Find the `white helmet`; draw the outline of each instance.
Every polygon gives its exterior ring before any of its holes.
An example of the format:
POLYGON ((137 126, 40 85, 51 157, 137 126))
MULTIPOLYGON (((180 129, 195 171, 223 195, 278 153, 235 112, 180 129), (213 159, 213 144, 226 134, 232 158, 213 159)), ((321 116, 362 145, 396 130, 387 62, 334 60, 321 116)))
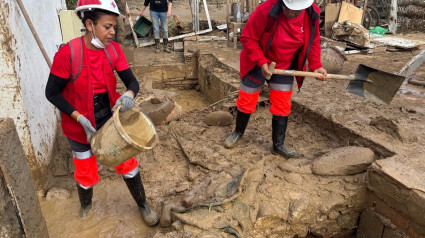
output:
POLYGON ((115 2, 115 0, 78 0, 77 8, 75 9, 75 13, 80 17, 79 13, 82 12, 89 10, 100 9, 108 11, 114 13, 118 15, 121 15, 115 2))
POLYGON ((283 1, 287 8, 291 9, 292 10, 302 10, 307 8, 311 6, 312 5, 314 0, 283 0, 283 1))

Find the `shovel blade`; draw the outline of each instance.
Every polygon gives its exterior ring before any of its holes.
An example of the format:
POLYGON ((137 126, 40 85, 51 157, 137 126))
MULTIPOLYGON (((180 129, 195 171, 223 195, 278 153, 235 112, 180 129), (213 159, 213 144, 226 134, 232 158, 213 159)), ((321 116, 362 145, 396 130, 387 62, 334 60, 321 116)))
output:
POLYGON ((355 79, 350 81, 348 88, 348 91, 353 94, 374 100, 382 103, 390 104, 390 103, 404 81, 405 77, 381 71, 364 65, 360 64, 357 69, 355 75, 355 79))

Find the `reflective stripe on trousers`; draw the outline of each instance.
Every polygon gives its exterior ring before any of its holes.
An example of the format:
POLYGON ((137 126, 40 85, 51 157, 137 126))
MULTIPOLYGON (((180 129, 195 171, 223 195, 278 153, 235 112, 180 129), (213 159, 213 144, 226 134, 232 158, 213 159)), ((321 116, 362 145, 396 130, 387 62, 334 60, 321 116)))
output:
MULTIPOLYGON (((270 111, 273 115, 286 116, 290 114, 291 110, 291 100, 294 78, 293 76, 277 75, 272 75, 271 79, 267 82, 270 88, 270 94, 269 99, 271 104, 270 107, 270 111)), ((262 74, 261 69, 257 66, 249 72, 246 76, 242 78, 239 91, 239 96, 236 101, 237 106, 239 110, 245 113, 251 113, 255 112, 256 107, 261 89, 266 80, 262 74)))
MULTIPOLYGON (((72 151, 73 157, 74 167, 75 165, 74 177, 77 183, 82 187, 86 189, 96 184, 99 180, 97 159, 92 153, 90 144, 85 144, 72 140, 68 138, 72 151)), ((138 170, 138 164, 137 160, 133 157, 119 165, 114 167, 117 173, 129 178, 133 177, 137 174, 138 170)))

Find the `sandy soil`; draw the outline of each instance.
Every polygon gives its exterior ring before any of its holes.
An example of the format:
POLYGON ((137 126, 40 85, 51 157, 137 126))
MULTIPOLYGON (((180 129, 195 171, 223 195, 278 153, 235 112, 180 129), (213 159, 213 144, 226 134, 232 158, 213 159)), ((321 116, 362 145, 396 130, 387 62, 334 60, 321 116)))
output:
MULTIPOLYGON (((181 95, 177 100, 185 113, 180 120, 157 128, 161 142, 154 150, 139 155, 140 169, 148 199, 158 213, 171 204, 178 206, 197 203, 214 196, 217 188, 251 168, 262 168, 261 180, 250 194, 242 193, 240 200, 251 202, 251 217, 254 231, 240 231, 246 237, 280 237, 305 236, 310 231, 319 234, 335 231, 350 231, 357 221, 352 219, 360 212, 364 189, 363 185, 364 173, 339 176, 318 176, 311 171, 311 164, 322 155, 337 148, 351 145, 367 147, 373 150, 376 158, 383 159, 395 153, 407 156, 425 152, 422 142, 424 138, 425 90, 421 87, 405 84, 389 106, 377 104, 346 92, 347 81, 318 82, 307 78, 300 94, 294 94, 294 106, 288 129, 286 145, 300 152, 303 158, 297 160, 285 160, 270 153, 271 143, 271 118, 267 103, 260 105, 250 121, 244 136, 236 149, 227 150, 221 144, 231 132, 234 126, 217 127, 205 125, 204 119, 209 112, 219 110, 219 106, 201 110, 209 104, 195 92, 177 92, 181 95), (386 118, 380 126, 371 126, 371 121, 380 116, 386 118), (321 230, 324 223, 328 230, 321 230), (256 199, 247 199, 251 194, 256 199), (344 125, 347 129, 341 129, 339 125, 344 125)), ((70 197, 51 194, 51 199, 41 198, 40 203, 51 237, 196 237, 219 237, 234 237, 215 228, 210 236, 196 228, 184 227, 179 221, 167 228, 160 227, 150 228, 143 224, 136 205, 121 178, 110 168, 103 166, 100 171, 102 179, 94 188, 94 204, 90 215, 83 220, 78 217, 79 202, 72 175, 53 178, 51 188, 60 188, 70 192, 70 197)), ((359 62, 383 70, 395 73, 419 50, 411 52, 388 52, 366 55, 349 55, 341 74, 353 74, 359 62)), ((147 48, 143 50, 143 57, 153 57, 160 63, 162 58, 171 58, 155 55, 147 48)), ((175 1, 174 13, 188 9, 182 1, 175 1)), ((225 8, 213 9, 218 4, 211 4, 210 13, 220 15, 225 8)), ((412 77, 421 78, 425 75, 425 64, 412 77)), ((424 33, 404 36, 411 39, 423 39, 424 33)), ((191 21, 187 14, 178 15, 180 20, 191 21)), ((220 55, 223 61, 236 58, 220 55)), ((131 9, 140 4, 130 1, 131 9)), ((176 61, 182 58, 175 56, 176 61)))

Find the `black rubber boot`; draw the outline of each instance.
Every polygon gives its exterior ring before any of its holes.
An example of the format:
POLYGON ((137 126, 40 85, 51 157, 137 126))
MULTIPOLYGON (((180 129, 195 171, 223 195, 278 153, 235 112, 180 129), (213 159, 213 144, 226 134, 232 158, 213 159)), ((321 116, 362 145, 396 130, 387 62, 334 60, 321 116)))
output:
POLYGON ((168 53, 171 53, 171 51, 168 45, 168 38, 163 38, 163 41, 164 51, 168 53))
POLYGON ((80 209, 79 216, 82 218, 86 217, 88 213, 92 206, 93 187, 89 188, 90 189, 85 189, 81 187, 77 184, 77 189, 81 206, 80 209))
POLYGON ((155 51, 156 53, 160 53, 161 49, 160 44, 160 39, 154 39, 155 43, 155 51))
POLYGON ((143 219, 145 223, 149 226, 154 226, 158 224, 159 220, 159 219, 156 212, 152 210, 150 206, 147 202, 146 200, 145 193, 141 178, 139 171, 134 177, 130 178, 124 178, 124 180, 130 192, 137 204, 141 213, 143 219))
POLYGON ((234 147, 235 145, 240 139, 243 135, 247 126, 249 119, 251 114, 247 113, 244 113, 238 110, 237 113, 236 120, 236 124, 235 129, 230 136, 226 139, 224 143, 224 147, 229 149, 234 147))
POLYGON ((273 148, 272 153, 274 154, 278 154, 282 156, 286 159, 293 158, 297 158, 299 157, 299 153, 295 152, 291 152, 284 144, 286 131, 287 130, 288 116, 281 116, 273 115, 272 122, 272 132, 273 148))

